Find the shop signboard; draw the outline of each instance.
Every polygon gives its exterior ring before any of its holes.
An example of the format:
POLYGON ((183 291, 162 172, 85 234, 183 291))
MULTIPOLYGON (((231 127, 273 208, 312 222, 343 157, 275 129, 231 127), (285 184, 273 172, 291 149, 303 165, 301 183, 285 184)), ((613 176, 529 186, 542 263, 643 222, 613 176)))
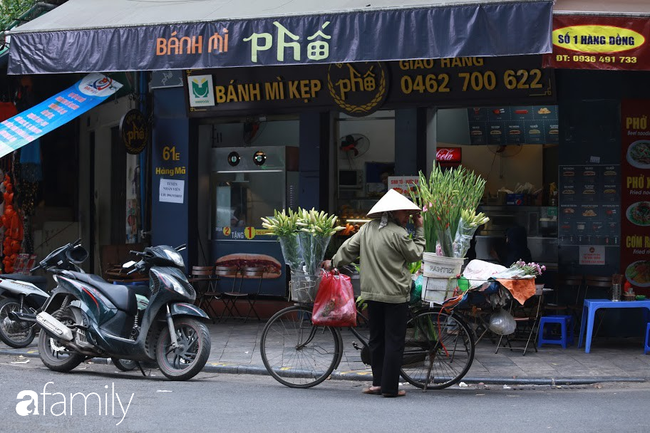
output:
POLYGON ((120 121, 120 135, 127 152, 131 154, 139 154, 146 146, 149 139, 149 130, 147 118, 139 109, 132 109, 125 114, 120 121))
POLYGON ((620 233, 620 173, 621 169, 619 165, 563 165, 559 166, 559 194, 558 241, 560 246, 580 245, 595 246, 593 245, 614 246, 619 245, 620 233))
POLYGON ((650 19, 627 16, 579 15, 567 15, 555 14, 553 18, 553 32, 552 36, 553 50, 552 54, 544 55, 544 63, 545 67, 576 69, 633 70, 650 70, 650 19))
POLYGON ((459 2, 411 0, 405 4, 395 1, 367 2, 346 0, 333 2, 269 0, 253 3, 234 0, 222 0, 218 2, 148 1, 137 2, 137 8, 132 0, 112 0, 109 7, 102 0, 69 0, 55 10, 12 30, 8 72, 17 75, 64 72, 199 70, 203 69, 308 64, 335 64, 356 61, 383 61, 394 59, 444 58, 465 55, 515 56, 551 52, 550 38, 553 2, 549 0, 521 1, 484 0, 477 2, 459 2))
POLYGON ((622 129, 621 150, 622 183, 621 200, 621 211, 625 213, 622 218, 621 235, 622 239, 621 250, 621 271, 634 287, 637 294, 650 294, 650 136, 650 125, 648 121, 650 114, 650 100, 623 100, 621 107, 621 125, 622 129))
MULTIPOLYGON (((555 102, 553 70, 541 68, 541 55, 512 57, 475 57, 384 62, 343 63, 328 65, 311 65, 284 67, 238 68, 191 72, 185 81, 185 86, 193 86, 193 76, 210 74, 213 80, 215 104, 210 106, 193 106, 188 99, 188 109, 190 117, 204 117, 227 113, 229 115, 258 114, 311 110, 337 110, 353 116, 365 116, 381 108, 388 108, 440 105, 461 107, 494 104, 496 100, 509 104, 529 104, 550 109, 555 102)), ((525 116, 520 119, 510 119, 519 131, 521 136, 525 134, 525 116)))

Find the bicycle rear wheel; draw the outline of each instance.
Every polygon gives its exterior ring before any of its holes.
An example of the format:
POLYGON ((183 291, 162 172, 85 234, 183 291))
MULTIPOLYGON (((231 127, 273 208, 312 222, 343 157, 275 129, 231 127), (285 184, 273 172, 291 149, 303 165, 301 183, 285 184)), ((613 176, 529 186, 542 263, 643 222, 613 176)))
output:
POLYGON ((342 339, 338 329, 313 325, 311 321, 311 309, 303 306, 292 306, 277 312, 266 324, 263 330, 260 343, 261 356, 265 367, 271 376, 284 385, 294 388, 308 388, 316 385, 327 379, 339 363, 342 355, 342 339))
POLYGON ((461 380, 470 368, 474 358, 474 341, 471 331, 463 321, 454 315, 445 313, 441 311, 425 311, 411 318, 407 325, 407 331, 401 375, 410 383, 416 387, 428 389, 442 389, 450 386, 461 380))

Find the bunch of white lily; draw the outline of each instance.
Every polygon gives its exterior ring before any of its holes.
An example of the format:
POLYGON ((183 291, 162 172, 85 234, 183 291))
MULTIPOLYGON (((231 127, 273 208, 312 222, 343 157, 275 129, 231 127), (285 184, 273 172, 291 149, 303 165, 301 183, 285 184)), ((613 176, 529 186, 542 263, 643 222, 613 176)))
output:
POLYGON ((292 271, 300 271, 310 275, 317 275, 327 247, 332 235, 345 228, 336 225, 338 217, 313 208, 309 210, 298 208, 295 212, 290 209, 286 212, 274 210, 274 217, 262 218, 262 226, 277 236, 280 242, 285 261, 290 267, 292 271))

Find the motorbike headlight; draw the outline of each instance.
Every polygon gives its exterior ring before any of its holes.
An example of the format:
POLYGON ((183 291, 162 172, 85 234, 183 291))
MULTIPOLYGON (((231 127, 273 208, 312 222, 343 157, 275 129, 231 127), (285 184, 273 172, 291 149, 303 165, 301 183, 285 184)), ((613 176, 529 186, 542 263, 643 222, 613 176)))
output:
POLYGON ((170 278, 170 280, 173 290, 178 293, 191 299, 191 295, 186 289, 178 280, 174 278, 170 278))
POLYGON ((184 261, 180 253, 175 250, 166 248, 164 252, 168 259, 174 263, 174 265, 182 269, 183 268, 185 267, 184 261))

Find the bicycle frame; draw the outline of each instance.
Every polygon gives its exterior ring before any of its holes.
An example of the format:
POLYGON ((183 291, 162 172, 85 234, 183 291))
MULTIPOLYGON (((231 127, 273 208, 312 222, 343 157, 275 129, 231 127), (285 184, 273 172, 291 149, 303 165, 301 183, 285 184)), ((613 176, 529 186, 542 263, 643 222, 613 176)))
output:
MULTIPOLYGON (((278 311, 265 325, 260 342, 261 354, 266 370, 280 383, 293 388, 308 388, 316 385, 327 379, 340 366, 345 345, 342 336, 342 328, 312 325, 311 318, 312 306, 299 304, 278 311)), ((443 389, 458 382, 469 371, 474 355, 474 338, 464 321, 453 313, 437 308, 418 306, 410 309, 401 374, 411 384, 422 389, 443 389)), ((356 350, 361 350, 361 361, 370 365, 368 337, 358 328, 348 327, 355 339, 352 343, 356 350)), ((366 319, 359 310, 359 323, 364 323, 366 319)))

